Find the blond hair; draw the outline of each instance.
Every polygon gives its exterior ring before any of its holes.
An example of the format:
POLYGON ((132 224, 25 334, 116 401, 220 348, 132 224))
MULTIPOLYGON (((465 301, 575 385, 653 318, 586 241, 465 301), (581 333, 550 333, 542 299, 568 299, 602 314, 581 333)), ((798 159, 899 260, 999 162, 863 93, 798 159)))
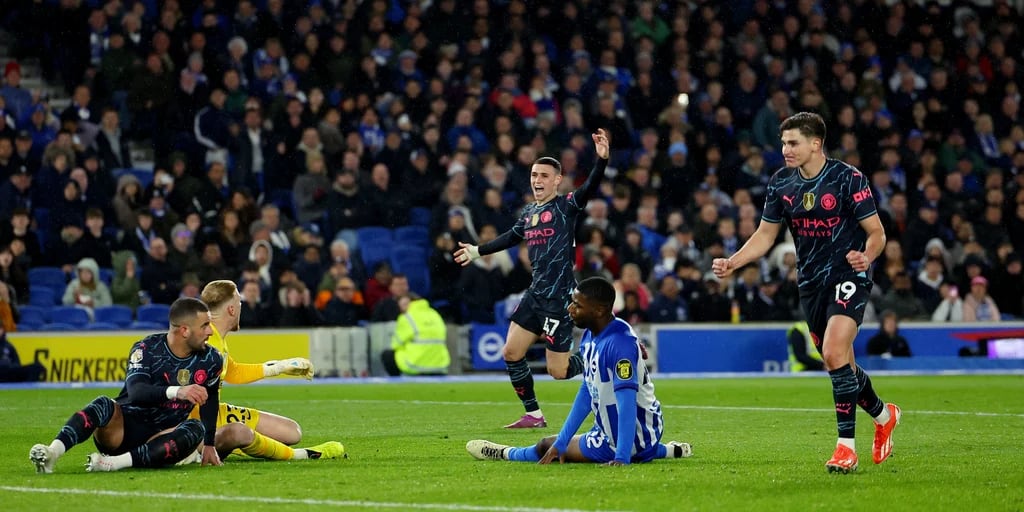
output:
POLYGON ((230 280, 215 280, 207 284, 203 289, 201 293, 201 300, 206 303, 212 312, 217 311, 223 306, 235 298, 238 293, 236 284, 230 280))

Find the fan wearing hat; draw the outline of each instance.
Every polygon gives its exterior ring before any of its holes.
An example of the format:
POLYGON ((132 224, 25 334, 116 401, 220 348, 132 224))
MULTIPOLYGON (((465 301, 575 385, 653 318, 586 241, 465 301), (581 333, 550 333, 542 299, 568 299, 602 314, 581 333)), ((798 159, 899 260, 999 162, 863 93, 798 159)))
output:
POLYGON ((970 279, 970 291, 964 299, 964 313, 963 318, 965 322, 984 321, 988 321, 995 322, 1000 320, 1000 312, 995 302, 988 293, 988 288, 989 284, 988 279, 981 275, 977 275, 970 279))

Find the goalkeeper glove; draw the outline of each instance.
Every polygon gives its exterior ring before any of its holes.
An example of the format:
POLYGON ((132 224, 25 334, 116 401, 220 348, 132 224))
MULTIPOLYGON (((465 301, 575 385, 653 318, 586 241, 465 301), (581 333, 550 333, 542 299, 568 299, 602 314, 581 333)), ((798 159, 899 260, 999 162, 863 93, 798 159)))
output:
POLYGON ((274 360, 265 362, 263 366, 265 378, 283 374, 290 375, 302 376, 308 380, 312 379, 314 375, 314 368, 312 363, 306 358, 292 358, 284 360, 274 360))

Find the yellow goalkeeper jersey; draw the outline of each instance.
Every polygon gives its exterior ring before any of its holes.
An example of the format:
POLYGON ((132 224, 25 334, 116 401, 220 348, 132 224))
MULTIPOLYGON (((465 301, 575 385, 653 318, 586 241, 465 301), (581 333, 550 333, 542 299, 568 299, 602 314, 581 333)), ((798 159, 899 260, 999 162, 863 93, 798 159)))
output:
POLYGON ((224 359, 222 384, 226 382, 233 384, 244 384, 254 382, 264 378, 264 372, 262 363, 238 363, 231 356, 226 341, 221 335, 215 327, 211 325, 212 334, 207 341, 207 344, 215 348, 222 354, 224 359))

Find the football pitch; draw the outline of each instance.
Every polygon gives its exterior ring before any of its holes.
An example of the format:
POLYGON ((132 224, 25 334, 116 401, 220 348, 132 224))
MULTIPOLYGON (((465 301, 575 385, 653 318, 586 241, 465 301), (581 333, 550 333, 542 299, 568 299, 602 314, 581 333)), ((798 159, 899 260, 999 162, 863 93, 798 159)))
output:
POLYGON ((58 462, 55 474, 36 474, 26 455, 35 442, 49 443, 69 415, 99 394, 116 395, 118 388, 54 389, 0 389, 0 509, 7 511, 81 511, 290 510, 592 511, 761 510, 927 510, 1024 511, 1024 375, 874 376, 874 385, 883 398, 903 407, 903 423, 896 429, 894 455, 880 467, 871 463, 872 421, 859 411, 857 443, 861 469, 850 475, 828 474, 823 467, 835 444, 835 421, 828 378, 818 377, 718 379, 656 379, 655 383, 666 421, 665 441, 678 440, 693 444, 694 457, 621 467, 590 465, 544 465, 473 460, 463 448, 467 440, 481 438, 512 445, 531 445, 544 435, 556 435, 580 383, 538 380, 538 393, 550 426, 546 429, 511 431, 500 428, 523 413, 507 382, 499 378, 467 382, 259 385, 225 387, 221 395, 230 403, 274 412, 294 418, 303 426, 305 446, 336 439, 344 443, 351 457, 344 460, 271 462, 231 456, 221 468, 191 466, 161 470, 126 470, 115 473, 86 473, 82 463, 94 448, 91 441, 74 448, 58 462))

